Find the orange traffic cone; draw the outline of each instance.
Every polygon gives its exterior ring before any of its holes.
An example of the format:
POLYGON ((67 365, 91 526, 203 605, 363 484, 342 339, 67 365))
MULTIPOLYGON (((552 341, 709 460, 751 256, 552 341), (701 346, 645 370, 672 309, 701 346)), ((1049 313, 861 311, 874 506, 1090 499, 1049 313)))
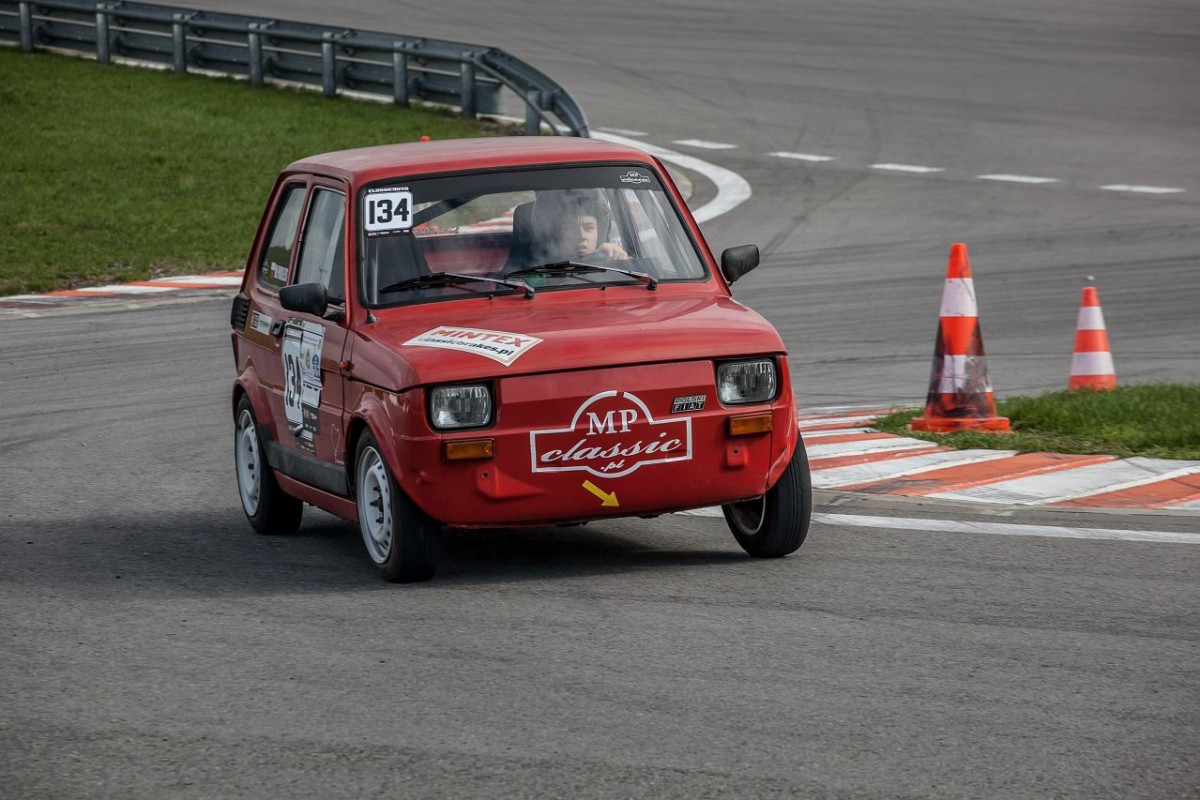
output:
POLYGON ((924 416, 914 419, 910 424, 911 430, 942 433, 963 430, 1009 431, 1010 424, 1007 418, 997 416, 991 385, 988 376, 967 249, 964 243, 954 243, 951 247, 940 313, 939 325, 924 416))
POLYGON ((1068 389, 1073 392, 1080 389, 1109 390, 1117 388, 1117 380, 1102 312, 1096 288, 1088 285, 1083 290, 1077 325, 1074 352, 1072 359, 1068 389))

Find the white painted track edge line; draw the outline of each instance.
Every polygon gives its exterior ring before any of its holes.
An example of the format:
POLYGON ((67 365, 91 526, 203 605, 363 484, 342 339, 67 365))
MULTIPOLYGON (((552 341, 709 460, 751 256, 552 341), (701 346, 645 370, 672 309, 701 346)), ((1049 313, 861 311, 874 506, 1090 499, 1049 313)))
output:
POLYGON ((691 169, 709 179, 717 187, 717 196, 701 208, 691 211, 697 223, 703 223, 729 212, 748 200, 752 195, 750 184, 737 173, 698 158, 644 142, 607 133, 593 132, 593 138, 635 148, 686 169, 691 169))
POLYGON ((1179 533, 1160 531, 1139 531, 1116 529, 1089 528, 975 521, 912 518, 878 517, 863 515, 818 513, 812 515, 812 521, 827 525, 957 533, 972 533, 996 535, 1151 542, 1183 544, 1200 544, 1200 534, 1179 533))

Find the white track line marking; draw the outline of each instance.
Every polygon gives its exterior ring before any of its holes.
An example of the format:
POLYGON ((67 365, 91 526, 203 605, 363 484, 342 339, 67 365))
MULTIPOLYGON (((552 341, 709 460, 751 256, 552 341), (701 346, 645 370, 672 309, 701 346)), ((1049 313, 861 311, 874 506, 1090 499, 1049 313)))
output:
POLYGON ((1029 184, 1045 184, 1059 182, 1059 179, 1055 178, 1010 174, 986 174, 976 176, 978 179, 1029 184))
POLYGON ((879 517, 861 515, 813 513, 812 517, 815 522, 830 525, 924 531, 931 532, 970 533, 994 535, 1105 540, 1117 540, 1185 544, 1200 544, 1200 534, 1095 528, 1085 528, 955 520, 879 517))
POLYGON ((1098 187, 1103 190, 1138 193, 1157 194, 1161 194, 1180 193, 1186 191, 1181 188, 1144 185, 1113 184, 1098 187))
POLYGON ((719 150, 736 149, 739 145, 694 139, 681 139, 679 140, 672 140, 674 144, 699 148, 704 149, 719 150))
POLYGON ((717 196, 707 204, 692 212, 697 222, 702 223, 729 212, 749 199, 753 194, 748 182, 735 172, 691 156, 643 142, 611 134, 596 132, 593 138, 633 147, 681 167, 700 173, 713 182, 717 189, 717 196))
POLYGON ((875 169, 911 173, 935 173, 944 171, 943 168, 915 165, 891 163, 870 164, 870 168, 875 169))
POLYGON ((813 154, 789 152, 773 152, 768 155, 781 158, 810 162, 826 162, 836 160, 835 157, 813 154))
POLYGON ((1024 505, 1039 505, 1064 501, 1200 472, 1200 462, 1143 458, 1138 457, 1059 470, 1055 472, 996 482, 967 489, 929 494, 927 498, 1024 505))
MULTIPOLYGON (((1200 544, 1200 534, 1097 528, 1085 528, 977 521, 922 518, 903 518, 846 514, 812 513, 812 521, 822 525, 918 531, 922 532, 997 535, 1003 536, 1108 540, 1181 544, 1200 544)), ((723 518, 720 507, 713 506, 676 513, 681 515, 709 518, 723 518)))
POLYGON ((598 130, 610 133, 625 136, 640 137, 649 136, 647 132, 619 128, 605 127, 596 129, 598 130))

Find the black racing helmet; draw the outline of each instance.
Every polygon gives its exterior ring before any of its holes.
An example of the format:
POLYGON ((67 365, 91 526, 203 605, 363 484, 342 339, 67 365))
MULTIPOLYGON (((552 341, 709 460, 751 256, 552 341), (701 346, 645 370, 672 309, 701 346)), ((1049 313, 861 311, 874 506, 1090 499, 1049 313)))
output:
POLYGON ((542 236, 552 238, 565 222, 573 218, 584 215, 593 216, 597 219, 598 243, 608 242, 611 219, 611 209, 601 189, 566 189, 564 190, 545 190, 538 193, 535 202, 532 215, 534 229, 542 236))

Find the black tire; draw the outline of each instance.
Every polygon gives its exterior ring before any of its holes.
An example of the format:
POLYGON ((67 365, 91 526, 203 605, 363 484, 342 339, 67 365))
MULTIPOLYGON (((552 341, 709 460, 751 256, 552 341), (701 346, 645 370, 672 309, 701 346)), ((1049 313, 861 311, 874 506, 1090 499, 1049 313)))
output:
POLYGON ((440 558, 441 526, 421 511, 397 484, 372 434, 365 431, 357 444, 354 465, 354 484, 360 531, 369 556, 385 580, 404 583, 426 581, 436 573, 440 558))
POLYGON ((766 558, 782 557, 794 552, 803 544, 810 526, 812 498, 811 475, 803 442, 798 438, 794 453, 782 475, 773 487, 763 496, 750 500, 723 505, 722 509, 728 525, 739 545, 751 556, 766 558))
POLYGON ((235 415, 235 468, 243 509, 252 528, 260 534, 273 535, 292 534, 300 527, 304 502, 282 491, 266 458, 266 450, 258 434, 256 419, 249 399, 242 395, 237 405, 235 415))

